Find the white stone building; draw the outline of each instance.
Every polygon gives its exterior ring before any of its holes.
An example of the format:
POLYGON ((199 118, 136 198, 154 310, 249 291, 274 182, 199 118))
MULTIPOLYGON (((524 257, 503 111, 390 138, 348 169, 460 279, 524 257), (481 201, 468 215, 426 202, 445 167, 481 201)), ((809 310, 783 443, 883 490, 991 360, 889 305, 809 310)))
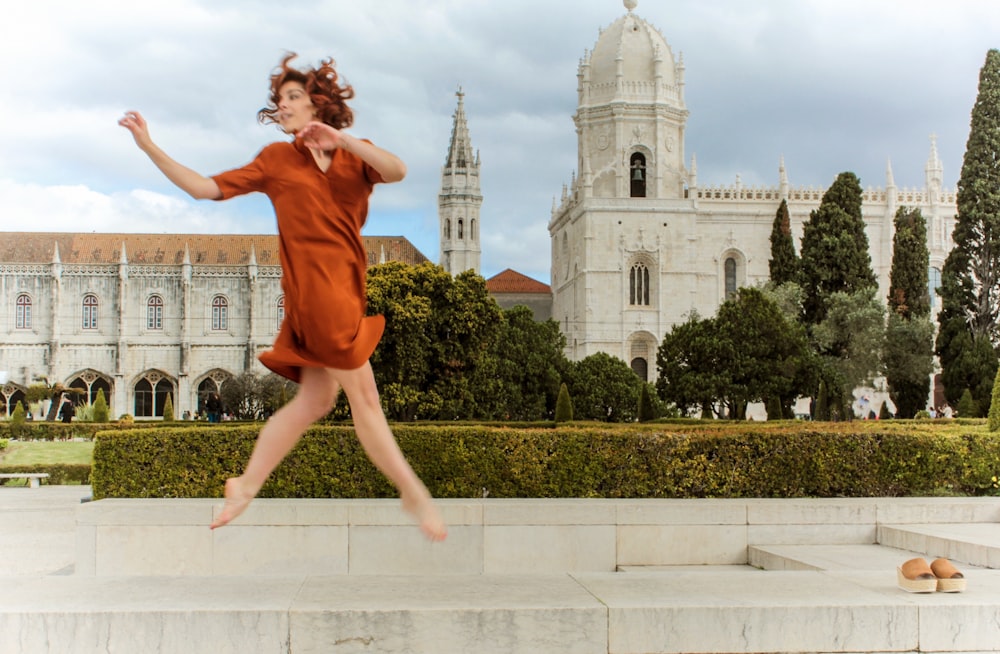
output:
MULTIPOLYGON (((85 391, 84 399, 92 402, 102 388, 114 417, 130 413, 138 418, 162 416, 167 394, 171 395, 176 418, 199 410, 207 393, 219 390, 225 380, 246 371, 267 372, 255 357, 272 343, 284 314, 277 235, 117 234, 0 232, 0 370, 8 374, 0 390, 0 413, 9 415, 27 387, 40 377, 85 391)), ((416 264, 428 260, 404 237, 363 237, 370 265, 392 260, 416 264)))
MULTIPOLYGON (((685 158, 685 67, 658 29, 634 13, 635 0, 624 1, 628 12, 602 31, 592 51, 585 52, 578 69, 578 107, 574 117, 578 138, 578 169, 553 210, 550 219, 552 315, 567 337, 569 359, 578 360, 601 350, 624 360, 645 380, 656 379, 655 353, 664 335, 693 310, 703 316, 713 316, 730 291, 768 280, 771 227, 782 198, 787 200, 797 247, 810 212, 818 206, 825 188, 792 188, 782 160, 778 167, 778 184, 768 188, 746 187, 739 180, 727 187, 700 187, 695 157, 685 158)), ((950 247, 956 209, 955 191, 942 188, 942 167, 932 138, 923 190, 897 188, 887 165, 885 188, 864 191, 863 215, 881 295, 886 297, 891 263, 894 215, 900 206, 919 207, 928 224, 932 289, 938 285, 940 271, 950 247)))

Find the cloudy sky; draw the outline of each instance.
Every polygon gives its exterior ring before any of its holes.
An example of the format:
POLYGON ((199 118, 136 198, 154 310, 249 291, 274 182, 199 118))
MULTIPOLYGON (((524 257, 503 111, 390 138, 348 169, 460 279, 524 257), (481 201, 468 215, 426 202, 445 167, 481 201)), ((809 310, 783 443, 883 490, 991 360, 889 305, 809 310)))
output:
MULTIPOLYGON (((430 259, 438 261, 437 198, 459 84, 463 88, 472 139, 483 163, 482 272, 488 277, 508 267, 549 282, 548 222, 552 203, 575 169, 576 72, 579 60, 604 28, 626 12, 618 0, 139 0, 38 0, 6 6, 0 29, 0 51, 6 72, 0 90, 0 230, 275 233, 274 218, 266 198, 250 197, 219 203, 194 201, 168 184, 116 123, 124 110, 138 109, 148 118, 155 141, 176 159, 207 175, 244 164, 267 142, 284 138, 273 126, 259 126, 254 115, 266 100, 268 75, 286 51, 299 52, 302 65, 330 55, 356 91, 354 132, 402 156, 411 171, 403 183, 376 188, 366 234, 407 236, 430 259)), ((732 184, 738 174, 746 185, 777 185, 779 157, 784 156, 792 186, 826 187, 840 171, 853 170, 865 186, 884 187, 886 161, 890 159, 898 186, 922 186, 931 133, 936 134, 948 188, 957 182, 980 71, 988 49, 1000 47, 1000 3, 993 0, 639 0, 636 13, 659 28, 686 65, 687 155, 697 154, 700 185, 732 184)))

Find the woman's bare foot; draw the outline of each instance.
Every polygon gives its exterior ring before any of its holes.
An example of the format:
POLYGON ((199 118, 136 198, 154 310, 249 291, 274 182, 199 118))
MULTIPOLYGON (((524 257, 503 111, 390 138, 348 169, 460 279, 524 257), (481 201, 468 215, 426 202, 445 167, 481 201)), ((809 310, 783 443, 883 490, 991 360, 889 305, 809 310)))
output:
POLYGON ((244 511, 255 496, 255 494, 244 489, 239 478, 229 478, 225 483, 224 493, 225 497, 225 501, 222 509, 210 526, 212 530, 224 526, 240 515, 244 511))
POLYGON ((431 497, 427 496, 402 496, 403 509, 412 515, 417 519, 421 530, 428 539, 435 542, 443 541, 447 536, 447 527, 431 497))

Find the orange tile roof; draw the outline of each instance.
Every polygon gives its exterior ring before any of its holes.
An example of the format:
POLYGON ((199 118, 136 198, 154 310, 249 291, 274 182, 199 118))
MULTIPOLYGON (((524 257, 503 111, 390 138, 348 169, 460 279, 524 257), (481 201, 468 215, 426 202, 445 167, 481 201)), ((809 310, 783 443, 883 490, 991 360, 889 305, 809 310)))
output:
MULTIPOLYGON (((182 264, 187 246, 191 263, 197 265, 243 265, 248 264, 252 248, 258 265, 280 265, 278 235, 218 234, 157 234, 89 233, 0 232, 0 263, 49 263, 53 260, 54 248, 58 244, 60 260, 64 263, 83 264, 118 264, 123 242, 128 262, 132 264, 182 264)), ((403 236, 364 236, 369 265, 379 264, 383 250, 387 261, 400 261, 414 265, 429 260, 403 236)))
POLYGON ((550 286, 508 268, 485 281, 487 289, 490 293, 526 293, 551 294, 550 286))

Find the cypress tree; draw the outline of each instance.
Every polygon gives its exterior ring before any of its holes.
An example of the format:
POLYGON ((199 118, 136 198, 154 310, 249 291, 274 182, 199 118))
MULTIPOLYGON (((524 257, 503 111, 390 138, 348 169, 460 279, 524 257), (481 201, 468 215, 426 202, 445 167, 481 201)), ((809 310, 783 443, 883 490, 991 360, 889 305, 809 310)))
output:
POLYGON ((930 299, 928 288, 929 253, 926 236, 926 223, 919 209, 901 207, 894 218, 895 230, 890 278, 890 291, 887 299, 890 313, 886 329, 885 354, 885 373, 890 393, 900 418, 911 418, 926 405, 930 390, 930 376, 933 371, 934 342, 933 325, 929 319, 930 299))
POLYGON ((976 418, 980 417, 979 412, 979 406, 974 398, 969 388, 965 388, 961 396, 957 408, 959 417, 972 418, 976 418))
POLYGON ((971 113, 970 130, 958 185, 956 225, 952 237, 955 245, 947 257, 942 272, 942 309, 938 316, 940 326, 936 347, 941 366, 946 398, 953 403, 964 390, 969 390, 977 406, 985 406, 991 397, 992 385, 997 369, 997 355, 992 343, 997 341, 1000 304, 996 291, 1000 278, 1000 50, 990 49, 980 73, 978 93, 971 113))
POLYGON ((997 375, 994 381, 992 398, 988 414, 988 427, 989 431, 994 432, 1000 430, 1000 371, 999 369, 997 375))
POLYGON ((638 413, 638 418, 640 422, 645 422, 656 419, 656 414, 649 388, 650 384, 643 383, 640 390, 638 413))
POLYGON ((853 293, 876 285, 876 278, 872 269, 868 241, 861 212, 863 192, 857 176, 851 172, 842 172, 824 195, 818 208, 812 211, 803 231, 801 250, 801 277, 804 293, 804 313, 807 324, 816 324, 825 319, 829 295, 836 292, 853 293))
POLYGON ((555 413, 555 423, 573 421, 573 406, 566 383, 562 383, 560 387, 557 399, 555 413))
POLYGON ((800 263, 795 251, 791 230, 790 216, 787 205, 787 201, 783 199, 780 204, 775 217, 770 238, 771 256, 769 263, 770 280, 773 284, 778 285, 790 282, 798 283, 800 278, 800 263))
POLYGON ((174 421, 174 413, 172 401, 172 394, 167 394, 164 406, 163 413, 163 422, 170 422, 174 421))

